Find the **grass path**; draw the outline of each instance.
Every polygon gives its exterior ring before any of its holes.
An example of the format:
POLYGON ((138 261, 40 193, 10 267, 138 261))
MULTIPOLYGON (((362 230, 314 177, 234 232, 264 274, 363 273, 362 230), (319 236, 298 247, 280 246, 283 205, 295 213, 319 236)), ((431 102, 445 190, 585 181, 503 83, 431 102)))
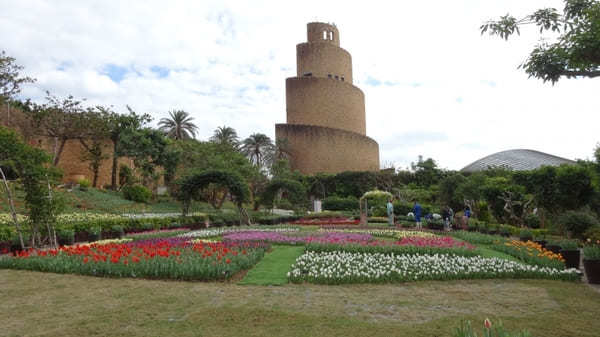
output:
POLYGON ((290 269, 290 267, 295 261, 304 252, 304 246, 273 246, 273 250, 269 253, 253 268, 249 271, 243 280, 238 283, 241 285, 280 285, 288 283, 287 273, 290 269))
POLYGON ((255 286, 249 287, 226 283, 185 282, 106 278, 9 270, 0 270, 0 336, 126 336, 130 337, 155 336, 277 336, 281 337, 409 336, 414 337, 449 336, 462 319, 470 319, 478 328, 487 316, 494 322, 501 319, 509 330, 528 329, 533 336, 560 337, 568 336, 597 337, 600 330, 600 294, 581 283, 540 280, 501 280, 429 281, 400 284, 325 286, 305 284, 274 287, 255 286))

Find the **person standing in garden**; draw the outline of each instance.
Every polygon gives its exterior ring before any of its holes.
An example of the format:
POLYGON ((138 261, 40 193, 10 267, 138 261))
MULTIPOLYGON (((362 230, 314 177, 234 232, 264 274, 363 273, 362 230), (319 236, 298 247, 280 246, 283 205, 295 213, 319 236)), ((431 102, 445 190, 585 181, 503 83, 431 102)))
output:
POLYGON ((444 231, 449 231, 450 213, 448 205, 443 208, 442 215, 442 217, 444 225, 444 231))
POLYGON ((394 210, 393 206, 392 199, 389 199, 387 205, 388 224, 391 226, 395 225, 394 224, 394 210))
POLYGON ((417 229, 421 229, 422 228, 421 223, 421 212, 422 210, 420 205, 415 201, 413 209, 414 217, 415 215, 416 227, 417 229))

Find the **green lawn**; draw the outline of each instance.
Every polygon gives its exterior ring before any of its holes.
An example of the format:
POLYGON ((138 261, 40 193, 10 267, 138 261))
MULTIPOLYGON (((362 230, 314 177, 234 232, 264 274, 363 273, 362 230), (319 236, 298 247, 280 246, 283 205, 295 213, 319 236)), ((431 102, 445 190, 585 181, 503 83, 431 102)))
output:
POLYGON ((304 251, 304 246, 273 246, 272 252, 266 254, 260 262, 255 267, 250 270, 241 282, 238 283, 241 285, 280 285, 288 283, 287 276, 291 266, 295 261, 304 251))
POLYGON ((410 283, 395 285, 322 286, 314 285, 284 285, 279 287, 241 286, 230 283, 210 283, 117 279, 8 270, 0 270, 0 308, 1 336, 228 336, 409 336, 413 337, 448 336, 461 319, 469 319, 478 327, 487 316, 494 322, 500 318, 509 329, 526 328, 535 336, 556 337, 561 336, 596 337, 600 328, 600 293, 581 283, 535 280, 490 280, 410 283))

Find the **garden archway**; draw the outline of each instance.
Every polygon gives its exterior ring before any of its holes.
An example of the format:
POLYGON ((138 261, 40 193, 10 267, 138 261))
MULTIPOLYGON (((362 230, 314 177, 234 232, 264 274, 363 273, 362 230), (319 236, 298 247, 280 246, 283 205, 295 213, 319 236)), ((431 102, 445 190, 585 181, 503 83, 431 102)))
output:
POLYGON ((183 177, 178 182, 178 190, 176 194, 177 199, 182 202, 184 215, 188 212, 191 201, 200 199, 200 192, 210 184, 215 184, 226 188, 231 196, 233 201, 236 205, 240 214, 240 224, 250 224, 249 216, 243 207, 243 203, 249 200, 249 189, 247 184, 237 173, 221 170, 210 170, 183 177))

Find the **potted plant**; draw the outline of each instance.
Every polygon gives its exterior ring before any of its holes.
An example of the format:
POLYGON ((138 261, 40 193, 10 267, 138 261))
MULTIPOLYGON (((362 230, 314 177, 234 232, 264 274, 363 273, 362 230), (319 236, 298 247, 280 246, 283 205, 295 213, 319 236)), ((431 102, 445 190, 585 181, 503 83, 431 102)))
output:
POLYGON ((549 240, 551 241, 548 241, 545 248, 548 250, 549 250, 556 254, 560 253, 561 248, 560 243, 560 241, 553 240, 549 240))
POLYGON ((118 238, 122 238, 125 235, 123 226, 118 225, 113 225, 111 228, 111 234, 116 237, 118 238))
POLYGON ((546 239, 546 236, 545 232, 543 232, 539 231, 539 234, 535 235, 534 238, 534 242, 538 244, 543 248, 546 248, 546 244, 548 243, 546 239))
POLYGON ((519 237, 522 242, 530 241, 533 239, 533 235, 531 231, 527 229, 522 229, 519 234, 519 237))
POLYGON ((560 253, 563 257, 565 261, 566 268, 574 268, 578 269, 580 264, 580 253, 578 245, 576 241, 572 240, 563 240, 559 242, 561 248, 560 253))
POLYGON ((88 230, 88 238, 89 242, 92 242, 97 241, 101 239, 101 228, 96 226, 92 227, 91 226, 88 230))
POLYGON ((510 237, 510 235, 511 233, 509 228, 503 225, 500 225, 499 232, 500 235, 504 237, 510 237))
POLYGON ((73 245, 75 240, 75 234, 74 230, 70 229, 62 229, 58 231, 58 241, 60 245, 73 245))
POLYGON ((589 283, 596 284, 600 284, 600 245, 596 244, 597 245, 590 245, 583 248, 584 257, 583 261, 584 265, 585 273, 589 283))

